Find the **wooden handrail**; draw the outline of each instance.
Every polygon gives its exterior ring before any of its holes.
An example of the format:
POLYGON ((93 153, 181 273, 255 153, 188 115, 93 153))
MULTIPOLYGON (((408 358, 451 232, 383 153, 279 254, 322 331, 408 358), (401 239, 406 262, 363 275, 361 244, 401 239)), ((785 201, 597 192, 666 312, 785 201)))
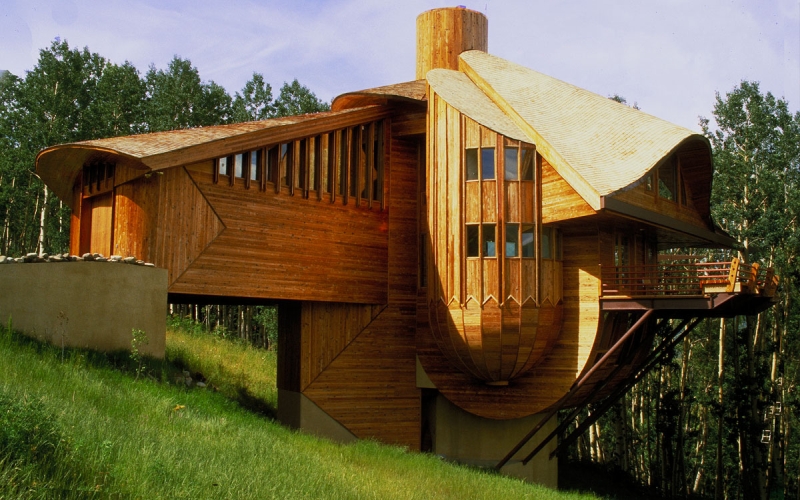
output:
POLYGON ((760 278, 764 274, 758 263, 746 264, 734 257, 731 261, 686 263, 665 263, 631 266, 600 266, 600 297, 649 297, 691 295, 701 295, 724 292, 759 293, 763 290, 775 291, 770 277, 775 275, 771 268, 766 269, 767 278, 760 278))

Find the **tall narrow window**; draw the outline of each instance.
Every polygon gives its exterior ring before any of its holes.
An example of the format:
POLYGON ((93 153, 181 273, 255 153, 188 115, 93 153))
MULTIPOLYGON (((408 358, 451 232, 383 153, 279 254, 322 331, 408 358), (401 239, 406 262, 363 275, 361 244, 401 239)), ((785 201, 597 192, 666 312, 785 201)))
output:
POLYGON ((677 175, 675 161, 675 157, 673 156, 662 163, 658 170, 658 191, 659 197, 672 201, 676 201, 677 195, 676 185, 677 175))
POLYGON ((481 176, 483 180, 491 180, 495 179, 495 152, 494 148, 481 148, 481 168, 482 174, 481 176))
POLYGON ((221 175, 229 175, 229 169, 228 171, 229 164, 228 157, 221 157, 223 158, 218 158, 217 162, 218 166, 218 173, 221 175))
POLYGON ((479 177, 478 172, 478 149, 474 148, 465 149, 466 176, 466 180, 478 180, 479 177))
POLYGON ((284 143, 280 145, 280 159, 279 157, 281 185, 289 187, 292 159, 291 161, 292 151, 291 144, 284 143))
POLYGON ((372 180, 372 200, 379 202, 383 201, 384 158, 383 133, 383 122, 376 122, 375 125, 373 152, 374 152, 372 180))
POLYGON ((342 130, 338 132, 339 144, 338 150, 339 156, 337 160, 338 168, 338 194, 343 197, 347 191, 347 161, 348 155, 347 130, 342 130))
POLYGON ((515 223, 507 223, 505 227, 506 236, 505 241, 505 257, 512 258, 519 257, 519 224, 515 223))
POLYGON ((480 226, 477 224, 466 224, 467 253, 467 257, 480 257, 480 226))
POLYGON ((553 232, 552 228, 542 228, 542 235, 541 250, 543 259, 553 259, 553 249, 552 242, 553 232))
POLYGON ((504 176, 504 180, 509 181, 515 181, 519 180, 518 160, 519 150, 517 147, 507 146, 504 151, 504 167, 505 171, 504 176))
POLYGON ((236 154, 234 157, 234 169, 236 178, 244 178, 244 154, 236 154))
POLYGON ((524 258, 531 258, 535 257, 535 226, 526 224, 522 226, 522 249, 521 256, 524 258))
POLYGON ((496 257, 496 224, 482 224, 482 248, 484 257, 496 257))
POLYGON ((520 179, 524 181, 530 181, 534 180, 535 170, 535 161, 536 151, 534 148, 522 146, 522 156, 520 166, 520 179))
POLYGON ((304 139, 299 142, 299 161, 296 161, 295 180, 294 187, 303 190, 306 188, 306 179, 308 155, 307 154, 307 140, 304 139))
POLYGON ((351 128, 352 134, 350 139, 351 145, 350 143, 349 172, 349 188, 350 196, 355 198, 358 192, 359 166, 362 158, 361 149, 361 126, 351 128))
POLYGON ((250 177, 251 181, 260 181, 262 176, 260 159, 262 154, 262 150, 257 150, 255 151, 251 151, 249 155, 250 163, 250 177))

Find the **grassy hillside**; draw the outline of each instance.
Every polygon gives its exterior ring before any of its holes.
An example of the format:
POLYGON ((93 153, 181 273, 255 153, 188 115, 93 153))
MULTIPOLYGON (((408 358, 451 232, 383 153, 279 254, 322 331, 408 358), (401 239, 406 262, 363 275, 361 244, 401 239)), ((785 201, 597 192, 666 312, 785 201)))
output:
POLYGON ((274 354, 223 340, 172 331, 168 337, 168 362, 147 361, 142 375, 136 379, 137 363, 126 354, 107 356, 85 351, 60 349, 42 345, 0 328, 0 498, 443 498, 515 498, 560 499, 596 498, 589 495, 557 492, 501 476, 445 463, 435 457, 366 441, 350 445, 339 445, 285 429, 266 416, 275 409, 274 354), (184 369, 196 380, 204 380, 207 388, 186 387, 184 369))

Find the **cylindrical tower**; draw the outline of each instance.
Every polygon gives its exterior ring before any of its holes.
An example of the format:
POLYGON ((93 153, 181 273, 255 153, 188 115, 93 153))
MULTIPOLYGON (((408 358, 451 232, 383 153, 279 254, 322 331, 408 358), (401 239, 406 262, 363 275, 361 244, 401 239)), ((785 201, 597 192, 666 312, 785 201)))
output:
POLYGON ((488 19, 479 12, 460 7, 434 9, 420 14, 417 18, 417 46, 416 79, 424 79, 428 71, 435 68, 458 69, 458 57, 463 51, 474 50, 488 51, 488 19))

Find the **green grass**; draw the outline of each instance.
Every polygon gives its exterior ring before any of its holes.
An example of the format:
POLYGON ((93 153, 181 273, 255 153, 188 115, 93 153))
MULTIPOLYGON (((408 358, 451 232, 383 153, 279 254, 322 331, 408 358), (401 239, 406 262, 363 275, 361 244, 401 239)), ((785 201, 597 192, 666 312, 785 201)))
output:
POLYGON ((286 429, 270 419, 243 407, 239 395, 242 390, 266 408, 275 408, 274 355, 227 341, 173 332, 168 337, 168 362, 147 361, 144 375, 135 380, 137 364, 124 354, 106 356, 86 351, 68 350, 62 360, 62 352, 0 329, 0 498, 403 498, 528 498, 561 500, 596 497, 584 494, 557 492, 506 477, 449 464, 434 457, 368 441, 340 445, 286 429), (189 388, 174 381, 183 370, 202 374, 210 388, 189 388))

